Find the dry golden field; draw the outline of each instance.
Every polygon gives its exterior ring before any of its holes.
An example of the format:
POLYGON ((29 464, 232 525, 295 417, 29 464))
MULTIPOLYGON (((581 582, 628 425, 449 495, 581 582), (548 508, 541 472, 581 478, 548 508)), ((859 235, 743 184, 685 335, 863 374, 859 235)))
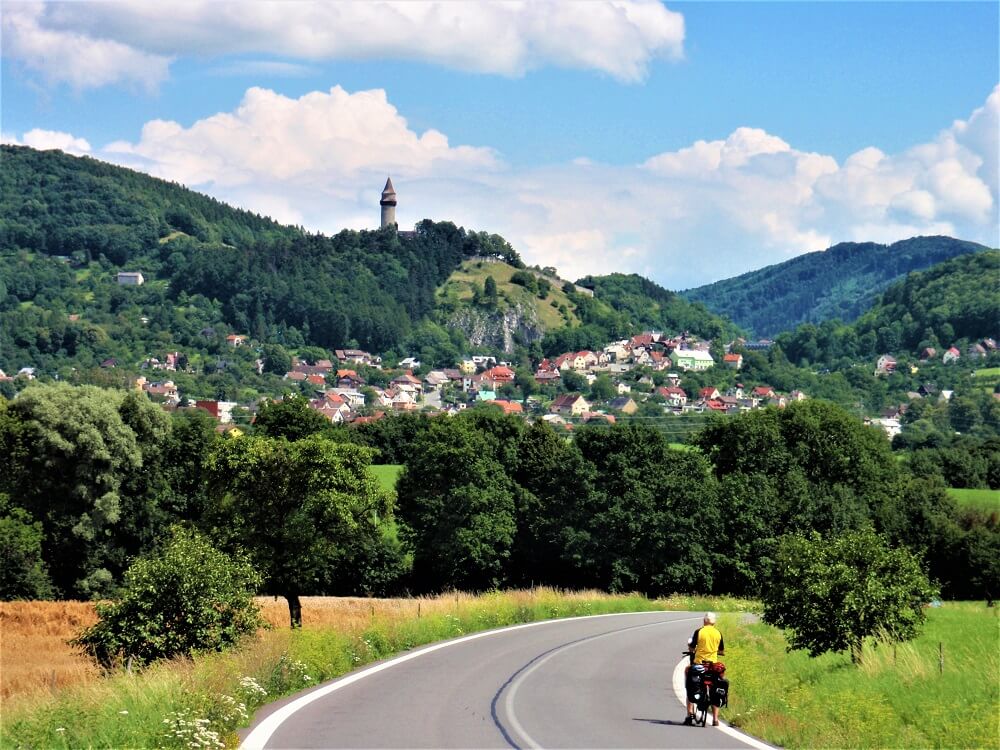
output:
POLYGON ((96 679, 101 671, 87 659, 73 650, 65 641, 97 621, 93 602, 65 601, 0 602, 0 699, 41 690, 51 690, 96 679))
MULTIPOLYGON (((84 684, 99 679, 101 671, 66 642, 97 620, 93 602, 65 601, 0 602, 0 700, 51 691, 68 686, 84 684)), ((475 597, 469 594, 453 593, 432 597, 397 599, 382 599, 339 597, 302 597, 303 628, 328 628, 347 633, 361 633, 375 617, 381 621, 399 621, 417 616, 452 611, 458 607, 471 605, 475 597)), ((258 601, 265 619, 279 630, 289 626, 287 602, 282 598, 259 597, 258 601)), ((544 590, 507 593, 517 601, 521 597, 527 605, 544 590)), ((563 597, 584 599, 594 596, 596 592, 581 592, 563 597)))

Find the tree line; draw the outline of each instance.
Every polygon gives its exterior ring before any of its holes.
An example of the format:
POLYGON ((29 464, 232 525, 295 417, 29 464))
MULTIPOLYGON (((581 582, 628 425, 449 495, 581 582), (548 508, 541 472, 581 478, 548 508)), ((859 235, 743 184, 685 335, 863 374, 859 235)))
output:
POLYGON ((131 559, 151 550, 177 524, 196 528, 222 550, 245 557, 262 578, 261 592, 287 597, 293 624, 301 615, 301 594, 387 594, 542 584, 615 591, 723 593, 756 596, 768 588, 784 536, 817 532, 827 538, 867 528, 918 556, 949 598, 994 597, 998 586, 1000 541, 996 517, 955 507, 938 476, 913 472, 896 460, 884 437, 838 407, 815 400, 709 422, 686 450, 673 449, 660 432, 638 424, 581 427, 570 438, 542 423, 530 424, 485 405, 454 417, 388 419, 360 428, 335 428, 298 398, 262 408, 252 435, 220 438, 210 417, 196 410, 168 416, 140 394, 63 385, 31 387, 12 401, 0 401, 0 450, 7 458, 0 473, 0 594, 5 598, 74 597, 97 598, 113 596, 131 559), (394 499, 380 488, 367 468, 375 459, 404 463, 394 499))

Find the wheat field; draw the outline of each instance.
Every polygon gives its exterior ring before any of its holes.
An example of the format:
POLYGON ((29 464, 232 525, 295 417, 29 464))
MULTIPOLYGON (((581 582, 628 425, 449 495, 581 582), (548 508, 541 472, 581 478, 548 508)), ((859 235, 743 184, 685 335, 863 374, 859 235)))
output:
POLYGON ((65 601, 17 601, 13 602, 0 602, 0 699, 43 690, 48 691, 97 679, 101 671, 88 659, 68 645, 66 641, 97 621, 93 602, 65 601))

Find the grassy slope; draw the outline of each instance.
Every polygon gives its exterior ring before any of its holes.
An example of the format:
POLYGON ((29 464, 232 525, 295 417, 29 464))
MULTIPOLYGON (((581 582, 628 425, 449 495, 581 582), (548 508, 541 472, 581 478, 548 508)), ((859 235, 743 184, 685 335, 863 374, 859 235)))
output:
POLYGON ((727 642, 727 663, 732 692, 724 718, 754 735, 786 748, 944 748, 1000 748, 999 718, 1000 654, 998 647, 998 610, 979 603, 950 603, 930 610, 923 635, 911 643, 867 650, 862 666, 853 667, 847 654, 827 654, 811 660, 803 651, 787 653, 781 632, 761 624, 739 624, 730 616, 723 624, 727 642), (944 673, 939 673, 938 646, 943 643, 944 673))
POLYGON ((469 302, 473 298, 473 285, 483 286, 487 277, 492 276, 497 285, 498 293, 501 298, 513 303, 520 302, 534 307, 538 314, 538 320, 547 331, 568 325, 573 326, 579 325, 580 321, 573 312, 574 306, 558 285, 553 284, 548 296, 543 300, 510 280, 517 269, 505 263, 488 263, 473 261, 465 261, 449 278, 439 290, 438 294, 439 298, 455 297, 462 302, 469 302), (569 313, 565 318, 559 310, 559 306, 564 306, 569 313))

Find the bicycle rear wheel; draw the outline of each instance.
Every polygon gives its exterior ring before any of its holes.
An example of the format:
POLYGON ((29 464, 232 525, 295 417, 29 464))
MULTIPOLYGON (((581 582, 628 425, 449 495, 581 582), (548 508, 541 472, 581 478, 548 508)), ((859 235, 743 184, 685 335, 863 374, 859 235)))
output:
POLYGON ((695 723, 703 727, 707 724, 708 705, 708 701, 699 701, 696 707, 695 723))

